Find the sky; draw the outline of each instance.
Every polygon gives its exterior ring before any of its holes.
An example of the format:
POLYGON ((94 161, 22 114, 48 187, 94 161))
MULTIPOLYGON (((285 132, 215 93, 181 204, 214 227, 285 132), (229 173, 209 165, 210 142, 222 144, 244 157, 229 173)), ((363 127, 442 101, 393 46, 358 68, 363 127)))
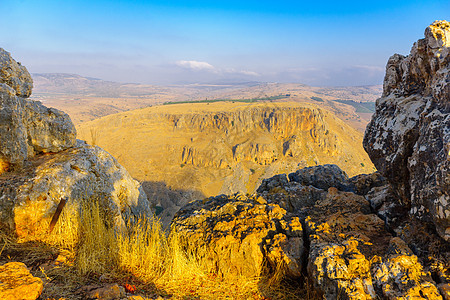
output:
POLYGON ((214 83, 244 81, 277 82, 292 82, 318 86, 352 86, 382 84, 386 62, 393 53, 408 54, 414 42, 423 37, 424 29, 435 20, 450 19, 450 1, 391 1, 283 1, 206 0, 190 1, 173 0, 161 1, 67 0, 63 1, 29 0, 0 0, 0 46, 10 53, 33 73, 71 73, 113 81, 164 85, 196 83, 214 83))

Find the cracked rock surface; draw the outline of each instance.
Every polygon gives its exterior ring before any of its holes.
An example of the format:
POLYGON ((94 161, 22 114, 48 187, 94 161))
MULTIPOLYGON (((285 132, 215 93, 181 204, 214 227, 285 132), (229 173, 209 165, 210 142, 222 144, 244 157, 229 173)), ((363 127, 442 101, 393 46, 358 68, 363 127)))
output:
POLYGON ((450 23, 446 21, 437 21, 425 29, 425 38, 417 41, 413 46, 408 56, 394 54, 387 63, 383 94, 377 101, 376 112, 366 129, 363 145, 377 169, 391 184, 403 204, 414 216, 434 223, 437 231, 442 238, 450 241, 450 23))

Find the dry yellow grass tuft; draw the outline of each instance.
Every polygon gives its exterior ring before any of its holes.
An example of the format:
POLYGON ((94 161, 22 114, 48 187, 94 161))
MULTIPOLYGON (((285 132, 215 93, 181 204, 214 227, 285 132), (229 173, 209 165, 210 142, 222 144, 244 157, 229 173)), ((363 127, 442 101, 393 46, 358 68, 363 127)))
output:
POLYGON ((101 275, 105 275, 122 284, 130 282, 136 285, 139 291, 149 292, 153 295, 160 294, 180 299, 305 299, 305 290, 290 288, 273 277, 269 279, 261 278, 248 278, 230 275, 219 277, 203 268, 201 262, 191 254, 184 251, 176 234, 167 236, 157 218, 137 220, 128 224, 126 230, 119 230, 110 223, 96 201, 87 201, 78 209, 70 208, 63 211, 52 233, 45 236, 35 237, 42 240, 29 246, 30 241, 18 245, 6 235, 1 236, 2 250, 27 251, 27 264, 38 271, 34 271, 45 281, 43 299, 51 298, 80 299, 79 286, 98 281, 101 275), (52 265, 56 256, 64 258, 64 263, 48 268, 40 267, 43 260, 52 265))
POLYGON ((269 295, 274 295, 277 299, 288 298, 296 298, 295 293, 284 287, 277 281, 272 282, 266 281, 262 278, 245 278, 241 276, 228 276, 220 278, 202 268, 201 263, 193 256, 183 250, 176 234, 167 237, 158 219, 154 218, 152 220, 142 219, 128 223, 126 231, 115 230, 106 220, 96 201, 85 203, 77 217, 75 212, 65 212, 61 217, 53 233, 47 238, 46 242, 65 250, 67 256, 72 257, 74 263, 72 269, 76 270, 80 276, 98 276, 107 273, 120 281, 133 278, 143 286, 148 285, 154 285, 157 289, 171 295, 176 298, 197 299, 263 299, 269 295))

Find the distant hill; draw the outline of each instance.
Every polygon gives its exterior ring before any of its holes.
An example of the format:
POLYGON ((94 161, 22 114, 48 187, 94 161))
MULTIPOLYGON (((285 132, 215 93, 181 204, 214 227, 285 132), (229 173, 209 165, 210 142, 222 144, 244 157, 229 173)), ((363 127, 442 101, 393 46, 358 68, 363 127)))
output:
MULTIPOLYGON (((211 82, 194 84, 165 86, 139 84, 135 83, 120 83, 82 76, 76 74, 54 73, 36 73, 32 75, 35 87, 32 98, 43 102, 48 106, 54 107, 65 111, 70 115, 73 121, 77 124, 120 112, 166 103, 198 101, 207 102, 219 99, 242 100, 244 101, 258 99, 258 101, 285 101, 305 103, 313 103, 332 112, 347 123, 358 130, 363 131, 370 118, 372 112, 362 109, 361 106, 366 106, 365 102, 373 102, 382 94, 382 86, 340 87, 313 87, 297 83, 278 83, 244 82, 233 80, 223 80, 219 82, 211 82)), ((367 107, 373 105, 368 103, 367 107)))

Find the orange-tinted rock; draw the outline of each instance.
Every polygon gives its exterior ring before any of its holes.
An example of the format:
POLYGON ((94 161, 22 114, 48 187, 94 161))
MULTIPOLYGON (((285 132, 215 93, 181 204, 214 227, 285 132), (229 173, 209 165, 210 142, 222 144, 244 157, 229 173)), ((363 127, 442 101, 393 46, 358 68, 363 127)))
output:
POLYGON ((39 297, 43 289, 43 284, 42 279, 32 276, 25 264, 18 262, 12 262, 0 266, 0 299, 9 299, 34 300, 39 297))
POLYGON ((233 274, 254 277, 264 275, 278 269, 289 277, 300 277, 302 264, 303 242, 302 226, 298 217, 288 217, 285 210, 277 205, 262 204, 260 199, 237 194, 233 196, 218 196, 192 202, 187 205, 176 214, 171 226, 171 232, 177 234, 188 251, 194 253, 208 269, 221 275, 233 274))

